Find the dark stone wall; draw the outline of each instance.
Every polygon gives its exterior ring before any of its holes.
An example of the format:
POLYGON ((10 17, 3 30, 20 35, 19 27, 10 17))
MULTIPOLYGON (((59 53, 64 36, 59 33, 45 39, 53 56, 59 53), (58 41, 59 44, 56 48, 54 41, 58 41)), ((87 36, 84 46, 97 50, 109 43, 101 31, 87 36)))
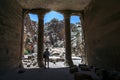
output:
POLYGON ((20 63, 21 48, 20 44, 21 46, 21 37, 22 21, 22 9, 16 1, 18 0, 0 0, 0 72, 4 71, 4 70, 8 71, 7 70, 18 67, 20 63))
POLYGON ((93 65, 104 68, 111 69, 120 70, 120 37, 120 0, 108 0, 110 1, 104 0, 93 0, 89 6, 87 7, 86 8, 84 12, 84 26, 83 28, 85 33, 86 51, 88 62, 89 65, 93 65))

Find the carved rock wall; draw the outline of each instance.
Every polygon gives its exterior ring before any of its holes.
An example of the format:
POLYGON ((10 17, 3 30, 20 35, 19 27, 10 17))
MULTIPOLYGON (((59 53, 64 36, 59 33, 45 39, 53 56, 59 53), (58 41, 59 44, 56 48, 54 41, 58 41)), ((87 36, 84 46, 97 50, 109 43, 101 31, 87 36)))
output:
POLYGON ((20 63, 21 49, 21 37, 22 21, 22 8, 18 5, 20 4, 17 4, 16 0, 0 0, 0 73, 4 72, 6 69, 6 71, 10 69, 18 67, 20 63))
POLYGON ((89 6, 85 9, 84 20, 84 30, 85 34, 86 50, 88 62, 89 65, 94 65, 100 67, 106 68, 109 69, 113 69, 120 70, 120 37, 120 3, 119 5, 120 1, 118 0, 112 0, 108 1, 102 0, 93 0, 89 6))

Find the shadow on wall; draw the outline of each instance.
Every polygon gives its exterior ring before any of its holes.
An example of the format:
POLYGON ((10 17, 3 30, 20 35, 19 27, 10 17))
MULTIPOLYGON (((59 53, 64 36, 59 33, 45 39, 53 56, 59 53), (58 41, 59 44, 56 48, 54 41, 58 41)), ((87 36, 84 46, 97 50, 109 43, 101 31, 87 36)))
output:
POLYGON ((94 55, 90 57, 94 59, 92 60, 94 64, 95 65, 99 67, 103 67, 107 69, 111 69, 115 70, 113 69, 120 70, 119 66, 120 68, 119 60, 120 62, 120 56, 119 58, 120 54, 120 46, 105 46, 107 47, 97 49, 95 50, 95 54, 92 54, 94 55))

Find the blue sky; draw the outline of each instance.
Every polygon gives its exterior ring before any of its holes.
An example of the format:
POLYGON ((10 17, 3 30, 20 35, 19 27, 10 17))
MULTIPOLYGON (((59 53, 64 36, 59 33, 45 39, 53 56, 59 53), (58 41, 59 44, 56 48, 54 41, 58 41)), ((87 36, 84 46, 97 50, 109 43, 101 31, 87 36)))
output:
MULTIPOLYGON (((56 18, 59 20, 63 20, 64 18, 64 16, 63 15, 59 13, 54 11, 51 11, 45 15, 44 19, 44 23, 51 21, 51 19, 56 18)), ((71 16, 71 18, 70 22, 73 23, 80 22, 80 20, 78 16, 71 16)), ((29 14, 31 20, 39 22, 38 21, 38 16, 35 14, 29 14)))

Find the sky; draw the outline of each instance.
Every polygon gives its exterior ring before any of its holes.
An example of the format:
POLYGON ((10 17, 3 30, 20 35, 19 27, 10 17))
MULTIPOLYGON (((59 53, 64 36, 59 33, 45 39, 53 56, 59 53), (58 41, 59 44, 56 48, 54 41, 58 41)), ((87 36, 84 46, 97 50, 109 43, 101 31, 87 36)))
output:
MULTIPOLYGON (((51 11, 45 15, 44 19, 44 23, 49 22, 54 18, 58 19, 59 20, 63 20, 64 18, 64 16, 63 15, 59 13, 54 11, 51 11)), ((81 22, 80 21, 80 20, 78 16, 71 16, 70 24, 71 23, 81 22)), ((38 22, 38 16, 35 14, 29 14, 31 20, 38 22)))

